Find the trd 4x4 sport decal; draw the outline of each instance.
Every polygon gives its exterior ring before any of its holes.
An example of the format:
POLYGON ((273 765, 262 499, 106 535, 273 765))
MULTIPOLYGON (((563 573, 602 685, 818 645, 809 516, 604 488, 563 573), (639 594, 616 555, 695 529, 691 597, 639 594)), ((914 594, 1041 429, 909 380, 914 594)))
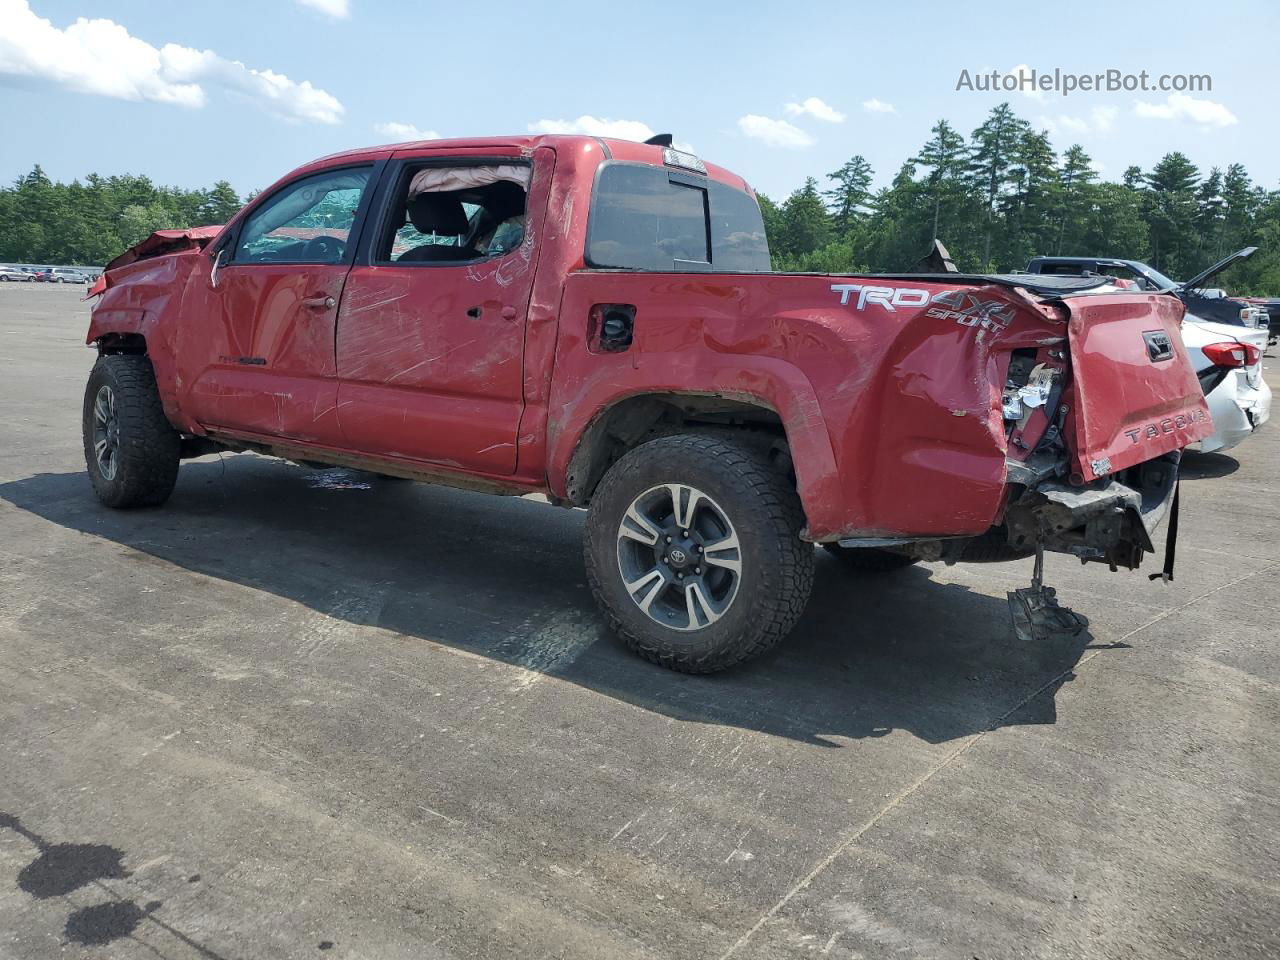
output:
POLYGON ((961 290, 944 291, 931 297, 927 290, 916 288, 899 288, 848 283, 831 285, 832 292, 840 294, 840 305, 849 305, 855 294, 854 309, 862 311, 872 304, 892 314, 899 308, 916 308, 934 304, 925 315, 935 319, 952 320, 963 326, 979 327, 993 332, 1008 326, 1013 321, 1014 311, 1011 305, 1000 299, 982 300, 972 293, 961 290))
POLYGON ((929 292, 921 289, 868 286, 857 284, 831 284, 831 290, 840 294, 840 305, 848 305, 852 294, 857 293, 856 310, 861 311, 869 304, 874 304, 889 312, 896 312, 896 307, 923 307, 929 302, 929 292))
POLYGON ((1012 323, 1014 315, 1013 307, 1005 301, 997 299, 982 300, 970 292, 959 290, 941 292, 932 298, 933 307, 925 314, 932 318, 944 320, 951 319, 963 326, 979 327, 995 333, 1012 323))

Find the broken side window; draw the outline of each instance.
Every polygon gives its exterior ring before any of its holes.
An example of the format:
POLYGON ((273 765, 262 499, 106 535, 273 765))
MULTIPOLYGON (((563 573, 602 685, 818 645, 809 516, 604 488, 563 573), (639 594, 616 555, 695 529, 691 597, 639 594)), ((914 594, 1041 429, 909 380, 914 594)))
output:
POLYGON ((251 214, 240 232, 234 261, 241 263, 263 262, 338 263, 343 261, 361 199, 370 179, 370 168, 329 171, 303 178, 281 189, 251 214))
POLYGON ((465 262, 504 256, 524 243, 527 191, 531 169, 525 164, 473 164, 469 165, 409 168, 402 174, 393 199, 390 220, 375 252, 375 261, 401 263, 465 262))

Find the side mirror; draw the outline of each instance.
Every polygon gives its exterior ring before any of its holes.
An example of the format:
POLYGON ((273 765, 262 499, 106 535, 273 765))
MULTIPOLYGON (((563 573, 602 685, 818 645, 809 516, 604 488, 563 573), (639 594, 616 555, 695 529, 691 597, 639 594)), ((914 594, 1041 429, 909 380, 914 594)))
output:
POLYGON ((210 284, 213 289, 217 289, 217 275, 225 250, 226 249, 220 249, 215 256, 210 274, 210 284))

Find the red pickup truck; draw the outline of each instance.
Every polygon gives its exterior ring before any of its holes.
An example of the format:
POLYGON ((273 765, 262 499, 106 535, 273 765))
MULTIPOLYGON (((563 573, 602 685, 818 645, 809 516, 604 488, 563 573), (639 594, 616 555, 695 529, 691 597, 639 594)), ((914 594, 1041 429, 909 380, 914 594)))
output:
MULTIPOLYGON (((585 555, 590 583, 614 629, 639 654, 678 670, 709 673, 773 646, 796 625, 810 592, 818 543, 860 570, 885 570, 923 560, 1010 560, 1055 551, 1134 569, 1174 505, 1179 451, 1213 429, 1178 333, 1182 304, 1170 294, 1097 292, 1107 278, 959 275, 843 276, 774 274, 755 193, 739 176, 664 144, 559 135, 404 143, 328 156, 286 175, 224 226, 160 232, 115 259, 99 282, 87 340, 99 353, 84 396, 83 429, 88 473, 98 497, 113 508, 161 504, 172 492, 180 459, 228 448, 504 494, 544 493, 556 504, 587 508, 585 555)), ((1053 613, 1051 599, 1037 592, 1028 610, 1053 613)))

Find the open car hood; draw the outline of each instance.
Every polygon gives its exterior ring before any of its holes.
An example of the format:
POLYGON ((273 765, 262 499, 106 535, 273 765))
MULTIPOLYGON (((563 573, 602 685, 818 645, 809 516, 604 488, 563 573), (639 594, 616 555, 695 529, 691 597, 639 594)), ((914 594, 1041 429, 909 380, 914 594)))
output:
POLYGON ((1235 263, 1248 258, 1259 249, 1255 246, 1250 246, 1237 251, 1189 280, 1183 283, 1177 288, 1178 292, 1188 292, 1205 286, 1207 281, 1235 263))

